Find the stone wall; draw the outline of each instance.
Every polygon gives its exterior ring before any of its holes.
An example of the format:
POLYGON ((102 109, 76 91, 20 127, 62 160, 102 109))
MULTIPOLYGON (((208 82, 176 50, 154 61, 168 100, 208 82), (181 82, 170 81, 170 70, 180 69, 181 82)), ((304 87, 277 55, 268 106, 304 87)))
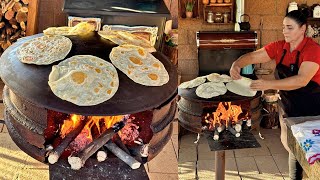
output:
MULTIPOLYGON (((253 0, 245 0, 245 13, 249 15, 250 17, 251 30, 257 31, 258 35, 258 47, 263 46, 271 42, 283 39, 282 28, 282 22, 286 12, 288 4, 293 1, 289 0, 265 0, 261 1, 253 0), (259 33, 261 28, 261 34, 259 33)), ((182 76, 181 82, 189 80, 197 77, 198 66, 197 57, 198 57, 195 37, 196 35, 195 33, 200 30, 210 30, 214 31, 227 30, 233 31, 233 26, 227 25, 206 25, 202 19, 195 19, 197 18, 189 19, 179 18, 179 41, 178 64, 179 70, 182 76)), ((306 4, 309 6, 316 3, 320 3, 320 0, 294 0, 299 4, 306 4)), ((262 64, 262 67, 265 68, 274 69, 275 64, 271 63, 262 64)), ((320 43, 320 37, 314 40, 320 43)), ((271 77, 265 77, 268 78, 273 78, 271 77)))

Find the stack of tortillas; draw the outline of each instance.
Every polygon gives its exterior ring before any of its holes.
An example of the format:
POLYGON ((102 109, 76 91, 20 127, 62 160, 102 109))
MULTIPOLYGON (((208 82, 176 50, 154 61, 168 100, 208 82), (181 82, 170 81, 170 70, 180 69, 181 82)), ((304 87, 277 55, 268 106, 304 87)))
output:
POLYGON ((65 27, 67 26, 61 27, 50 27, 48 28, 43 31, 45 35, 84 35, 94 31, 95 29, 94 25, 91 24, 86 22, 81 22, 79 23, 73 27, 65 27))
POLYGON ((101 103, 111 98, 116 92, 119 86, 119 81, 117 72, 114 66, 110 63, 104 60, 94 56, 88 55, 78 55, 70 58, 52 67, 52 70, 49 76, 49 80, 48 84, 55 95, 62 99, 73 103, 80 106, 87 106, 96 105, 101 103))
POLYGON ((126 31, 117 31, 109 30, 107 31, 99 31, 98 34, 102 37, 111 41, 116 44, 121 45, 126 44, 130 44, 143 47, 144 48, 149 52, 154 52, 156 51, 154 47, 151 45, 150 41, 126 31))
POLYGON ((136 83, 141 84, 147 86, 161 86, 165 84, 169 81, 169 75, 164 66, 161 62, 143 48, 138 46, 132 45, 120 45, 120 46, 113 48, 110 54, 110 59, 114 66, 120 70, 136 83))
POLYGON ((65 58, 71 50, 72 44, 71 40, 67 37, 54 35, 55 36, 44 36, 32 39, 23 44, 18 48, 17 52, 17 56, 20 61, 24 63, 31 64, 43 65, 47 65, 65 58))
POLYGON ((207 79, 211 82, 231 82, 232 80, 233 79, 229 76, 225 74, 219 75, 221 74, 216 73, 212 73, 212 74, 207 75, 207 79))
POLYGON ((240 78, 242 79, 237 80, 233 80, 233 81, 226 84, 227 89, 232 92, 239 95, 243 96, 252 97, 256 95, 257 91, 255 91, 251 90, 250 86, 252 81, 251 79, 244 77, 240 78))
POLYGON ((198 86, 206 82, 206 76, 200 76, 202 77, 198 77, 190 81, 184 82, 179 85, 179 88, 185 89, 189 88, 193 88, 198 86))
POLYGON ((196 95, 199 97, 204 98, 210 98, 215 97, 220 95, 224 95, 227 91, 227 89, 223 82, 217 82, 219 83, 213 82, 209 82, 202 84, 198 87, 197 87, 196 91, 196 95))

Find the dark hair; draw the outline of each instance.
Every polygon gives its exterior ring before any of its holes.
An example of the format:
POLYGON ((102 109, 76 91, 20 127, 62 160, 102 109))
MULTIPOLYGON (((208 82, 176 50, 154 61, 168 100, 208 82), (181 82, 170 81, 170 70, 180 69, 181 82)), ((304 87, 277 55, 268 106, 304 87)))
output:
POLYGON ((304 12, 297 10, 292 10, 294 11, 289 11, 291 12, 287 13, 285 17, 287 17, 293 19, 300 27, 306 24, 307 24, 307 19, 308 15, 304 14, 304 12))

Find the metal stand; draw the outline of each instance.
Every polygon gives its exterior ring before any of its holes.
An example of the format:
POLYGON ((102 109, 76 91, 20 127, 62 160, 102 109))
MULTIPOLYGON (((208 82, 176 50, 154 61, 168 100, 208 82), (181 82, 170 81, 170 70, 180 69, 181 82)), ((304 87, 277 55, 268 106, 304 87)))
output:
POLYGON ((224 180, 225 178, 225 152, 224 150, 222 151, 215 151, 215 180, 224 180))

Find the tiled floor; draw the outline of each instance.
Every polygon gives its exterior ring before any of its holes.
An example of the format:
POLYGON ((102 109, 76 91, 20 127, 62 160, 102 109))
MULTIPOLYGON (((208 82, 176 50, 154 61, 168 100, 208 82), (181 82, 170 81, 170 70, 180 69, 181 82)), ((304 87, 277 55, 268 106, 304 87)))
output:
MULTIPOLYGON (((288 166, 287 162, 288 154, 280 142, 280 129, 262 129, 261 131, 265 138, 264 140, 260 139, 256 131, 252 131, 262 148, 243 149, 237 150, 230 150, 226 151, 226 157, 225 164, 226 169, 225 180, 241 180, 249 179, 253 180, 282 179, 288 179, 288 166)), ((179 179, 188 180, 194 179, 207 180, 215 178, 215 153, 210 150, 206 139, 202 137, 197 145, 194 142, 197 136, 196 134, 188 134, 181 137, 179 141, 179 179)))
MULTIPOLYGON (((12 140, 8 133, 6 126, 0 122, 0 180, 45 180, 49 179, 49 173, 48 166, 35 160, 19 149, 12 140)), ((146 170, 148 173, 150 180, 178 180, 178 164, 177 160, 178 154, 178 122, 174 120, 174 129, 173 134, 169 142, 159 154, 151 161, 145 165, 146 170)), ((3 119, 3 104, 0 103, 0 119, 3 119)), ((3 84, 0 80, 0 94, 2 98, 2 92, 3 84)))

